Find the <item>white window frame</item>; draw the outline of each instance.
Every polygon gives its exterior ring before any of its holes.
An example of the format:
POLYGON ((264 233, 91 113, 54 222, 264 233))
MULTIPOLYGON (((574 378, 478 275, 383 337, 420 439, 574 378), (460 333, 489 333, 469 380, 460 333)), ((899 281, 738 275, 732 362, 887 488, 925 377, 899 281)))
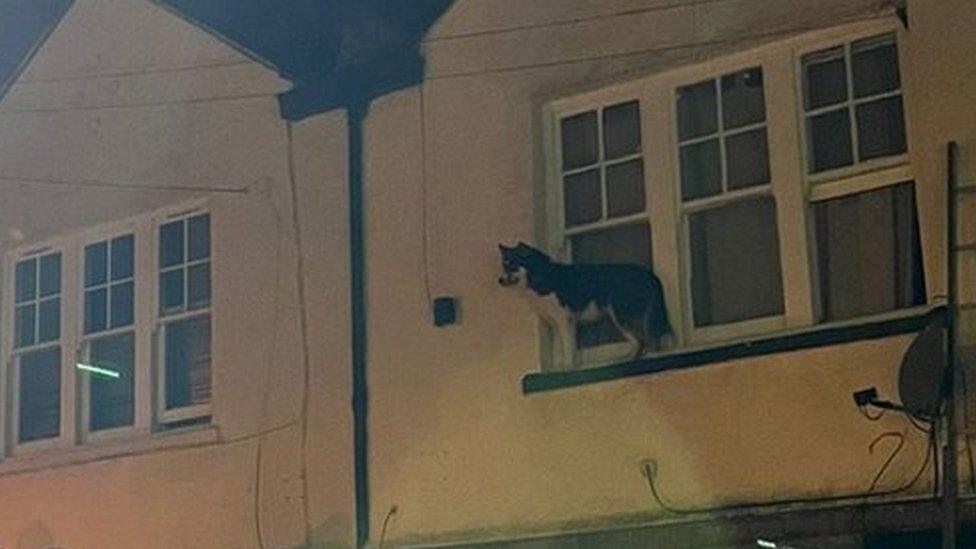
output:
MULTIPOLYGON (((168 432, 172 423, 189 419, 204 419, 211 415, 216 388, 212 380, 210 404, 163 413, 156 405, 158 396, 164 394, 163 356, 159 344, 162 333, 158 305, 159 294, 158 233, 161 225, 189 212, 213 215, 206 199, 198 199, 119 221, 111 222, 63 236, 19 246, 2 255, 3 283, 0 289, 0 349, 5 350, 0 366, 0 463, 5 457, 20 458, 90 446, 96 447, 149 438, 154 433, 168 432), (84 250, 86 246, 128 234, 134 236, 134 323, 130 326, 84 335, 84 250), (135 336, 134 393, 134 416, 132 425, 93 432, 89 430, 88 412, 90 394, 88 376, 77 371, 75 364, 86 355, 90 340, 130 331, 135 336), (14 347, 16 264, 22 260, 54 253, 61 252, 61 281, 60 340, 18 348, 14 347), (20 355, 55 345, 61 345, 61 423, 58 437, 24 443, 18 443, 19 411, 18 376, 20 355)), ((211 305, 205 309, 196 310, 186 316, 209 314, 213 324, 214 269, 213 232, 211 227, 211 305)), ((211 364, 215 364, 213 337, 211 330, 211 364)), ((176 320, 175 316, 165 317, 166 322, 176 320)))
POLYGON ((910 133, 908 110, 904 91, 905 82, 903 73, 898 89, 861 98, 854 98, 853 68, 851 57, 851 44, 860 40, 886 34, 894 34, 900 69, 906 53, 903 49, 904 38, 896 25, 890 24, 855 33, 844 34, 832 33, 816 40, 800 44, 794 56, 797 93, 797 100, 802 154, 803 158, 802 166, 804 177, 813 187, 812 192, 832 192, 828 191, 818 191, 817 187, 836 187, 835 183, 847 184, 865 190, 872 190, 884 185, 884 181, 889 170, 906 169, 909 161, 908 137, 910 133), (855 106, 889 97, 902 97, 907 152, 861 161, 859 157, 859 140, 855 106), (852 157, 853 161, 851 165, 809 174, 809 165, 811 153, 806 121, 811 116, 842 109, 847 111, 850 122, 852 157), (803 58, 808 55, 836 47, 843 48, 846 69, 847 99, 843 102, 807 111, 804 102, 804 81, 803 58))
MULTIPOLYGON (((147 220, 143 217, 107 224, 82 234, 77 245, 78 260, 74 281, 79 293, 75 314, 77 320, 72 323, 77 337, 77 359, 88 361, 91 340, 132 332, 134 336, 134 377, 133 396, 134 416, 132 425, 96 431, 90 431, 90 375, 76 374, 78 378, 78 438, 83 442, 96 442, 109 441, 149 433, 151 429, 151 420, 146 401, 150 391, 146 365, 151 363, 150 342, 146 336, 149 332, 146 318, 147 300, 143 296, 152 289, 152 277, 147 274, 147 259, 152 250, 144 244, 149 241, 147 220), (111 240, 124 235, 132 235, 134 239, 133 269, 134 299, 133 324, 126 327, 105 330, 89 334, 84 333, 85 310, 84 305, 85 248, 90 245, 111 240)), ((109 271, 112 263, 109 259, 109 271)))
MULTIPOLYGON (((637 216, 650 220, 653 270, 664 286, 670 322, 674 331, 676 353, 689 348, 816 326, 819 304, 812 211, 812 202, 913 180, 907 154, 875 159, 808 177, 806 167, 805 114, 802 91, 802 57, 808 53, 886 33, 895 32, 901 61, 903 37, 893 17, 854 23, 792 37, 765 46, 654 75, 647 78, 555 100, 544 107, 543 146, 547 153, 543 233, 540 240, 556 260, 568 260, 568 236, 579 227, 566 231, 563 227, 560 119, 636 99, 640 106, 647 211, 637 216), (772 195, 776 206, 783 295, 782 315, 703 327, 694 327, 687 214, 709 205, 763 194, 772 195), (754 67, 762 68, 763 74, 770 184, 683 203, 680 188, 677 90, 681 87, 754 67)), ((618 350, 604 345, 580 356, 581 366, 594 366, 620 359, 618 350)), ((905 111, 906 141, 911 136, 903 69, 901 93, 905 111)), ((892 316, 904 312, 894 311, 882 316, 892 316)))
POLYGON ((214 386, 213 379, 213 302, 214 278, 212 214, 204 204, 196 204, 185 208, 163 213, 155 218, 153 225, 153 235, 154 265, 153 276, 156 282, 153 294, 154 342, 156 350, 155 367, 155 415, 161 423, 174 423, 203 418, 212 415, 214 386), (167 224, 178 221, 185 223, 184 232, 184 250, 187 254, 189 234, 187 221, 191 218, 204 214, 211 215, 210 241, 211 245, 210 254, 206 260, 185 262, 180 265, 185 271, 183 291, 184 303, 188 303, 189 297, 188 290, 189 268, 193 265, 206 262, 210 263, 211 299, 207 307, 193 310, 185 310, 179 313, 165 314, 161 311, 159 281, 162 269, 159 263, 160 235, 160 228, 167 224), (166 409, 166 376, 165 367, 166 361, 165 346, 166 330, 170 324, 209 315, 211 326, 211 402, 171 409, 166 409))
MULTIPOLYGON (((70 272, 76 258, 67 242, 62 239, 54 239, 43 242, 20 246, 6 253, 4 264, 7 280, 4 285, 2 302, 4 306, 3 321, 6 327, 0 345, 6 350, 4 363, 6 367, 3 377, 9 382, 0 396, 0 403, 6 400, 4 423, 0 426, 6 433, 4 449, 11 455, 27 455, 70 446, 72 442, 74 375, 73 369, 69 365, 73 355, 73 337, 64 322, 65 311, 72 306, 77 295, 67 283, 65 274, 70 272), (61 256, 60 289, 59 334, 58 340, 21 347, 15 347, 16 303, 15 292, 17 263, 34 258, 39 262, 42 257, 59 252, 61 256), (55 437, 21 443, 19 439, 20 361, 23 355, 60 346, 61 364, 59 434, 55 437)), ((39 306, 35 318, 35 334, 38 329, 40 319, 39 306)), ((39 291, 40 278, 38 269, 37 282, 39 291)))

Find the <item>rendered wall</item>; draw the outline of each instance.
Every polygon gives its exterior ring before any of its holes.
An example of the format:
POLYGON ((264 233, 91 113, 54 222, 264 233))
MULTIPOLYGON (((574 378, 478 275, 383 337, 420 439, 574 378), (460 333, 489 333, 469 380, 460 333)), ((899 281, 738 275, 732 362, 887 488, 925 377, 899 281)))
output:
MULTIPOLYGON (((906 432, 906 444, 878 489, 896 488, 912 478, 925 457, 925 439, 895 415, 873 424, 861 417, 851 401, 851 392, 874 384, 884 395, 897 395, 896 372, 911 335, 756 358, 533 395, 522 395, 521 378, 540 367, 538 321, 526 301, 498 285, 498 242, 533 241, 539 234, 533 206, 542 180, 541 108, 548 100, 743 48, 790 33, 876 15, 877 2, 718 2, 604 19, 588 18, 672 2, 484 2, 460 0, 443 18, 427 39, 428 78, 424 86, 376 102, 367 125, 367 161, 369 264, 371 540, 404 544, 504 538, 669 518, 653 500, 640 470, 644 459, 658 462, 660 491, 674 506, 694 509, 741 503, 838 496, 865 492, 895 443, 886 439, 871 453, 868 445, 884 431, 906 432), (441 330, 432 326, 424 278, 431 294, 460 297, 461 324, 441 330)), ((927 168, 933 143, 945 139, 943 123, 925 118, 946 102, 916 103, 949 76, 940 74, 920 85, 914 77, 905 84, 912 123, 910 142, 918 183, 929 298, 945 294, 940 261, 942 210, 933 187, 943 181, 927 168)), ((934 21, 908 34, 906 48, 937 49, 919 42, 939 29, 934 21)), ((931 481, 931 469, 907 495, 925 493, 931 481)), ((915 56, 902 62, 906 73, 918 72, 915 56)), ((935 1, 910 10, 942 10, 935 1)))
POLYGON ((148 0, 79 0, 40 50, 0 106, 0 249, 26 244, 196 198, 208 198, 213 220, 213 340, 214 410, 212 427, 42 455, 10 457, 0 461, 0 546, 14 548, 259 547, 293 547, 305 542, 307 529, 320 547, 348 547, 354 539, 348 381, 345 244, 345 139, 342 116, 324 116, 289 128, 280 118, 276 95, 289 85, 267 69, 148 0), (305 274, 299 284, 299 250, 305 274))

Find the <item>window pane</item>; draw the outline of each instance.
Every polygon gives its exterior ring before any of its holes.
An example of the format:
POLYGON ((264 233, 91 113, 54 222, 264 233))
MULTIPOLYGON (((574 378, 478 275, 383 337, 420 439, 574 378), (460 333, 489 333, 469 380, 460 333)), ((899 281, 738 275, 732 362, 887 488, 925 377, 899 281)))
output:
POLYGON ((171 409, 209 402, 211 394, 211 387, 210 316, 206 315, 199 317, 171 323, 165 327, 165 349, 166 409, 171 409))
POLYGON ((779 247, 777 233, 775 204, 770 196, 738 202, 692 214, 689 219, 689 232, 692 261, 692 290, 695 326, 708 326, 776 315, 783 313, 783 297, 779 247))
POLYGON ((816 203, 815 211, 821 307, 822 320, 847 319, 925 303, 925 287, 912 182, 895 186, 816 203))
POLYGON ((761 69, 756 67, 725 76, 721 78, 723 115, 723 125, 726 130, 763 122, 765 118, 764 93, 763 86, 763 74, 761 69))
POLYGON ((56 298, 43 301, 41 301, 39 307, 38 340, 39 343, 54 341, 60 338, 60 298, 56 298))
POLYGON ((29 346, 35 343, 35 335, 36 307, 33 303, 27 305, 16 307, 15 337, 16 347, 22 347, 29 346))
POLYGON ((573 263, 578 264, 609 263, 633 263, 651 267, 651 244, 649 226, 645 223, 637 223, 578 234, 571 237, 571 244, 573 263))
POLYGON ((134 235, 127 235, 113 239, 111 253, 112 257, 111 262, 111 277, 114 281, 133 277, 134 270, 134 235))
POLYGON ((96 285, 105 284, 107 277, 107 257, 108 247, 105 242, 100 242, 95 244, 90 245, 85 248, 85 286, 90 287, 96 285))
POLYGON ((893 35, 886 35, 856 42, 852 44, 852 63, 854 96, 858 98, 877 94, 898 89, 900 85, 897 48, 895 44, 893 35))
POLYGON ((60 432, 60 420, 61 352, 60 347, 51 348, 24 354, 19 360, 19 398, 18 415, 19 439, 21 443, 57 437, 60 432))
POLYGON ((732 190, 770 183, 766 128, 762 128, 731 136, 726 139, 726 152, 728 187, 732 190))
POLYGON ((678 89, 678 121, 679 139, 684 140, 717 132, 717 110, 715 81, 710 79, 693 85, 683 87, 678 89))
POLYGON ((132 325, 134 318, 133 305, 134 299, 133 282, 129 281, 124 283, 113 285, 111 289, 111 327, 115 328, 132 325))
POLYGON ((160 229, 160 238, 159 261, 161 267, 167 267, 184 262, 184 222, 181 220, 163 225, 160 229))
MULTIPOLYGON (((574 235, 571 239, 571 246, 574 263, 630 263, 639 264, 651 268, 651 246, 649 226, 645 223, 640 223, 574 235)), ((583 349, 616 342, 623 341, 623 337, 608 317, 593 321, 579 322, 576 327, 577 347, 583 349)))
POLYGON ((603 112, 604 152, 605 159, 614 159, 639 152, 641 140, 640 123, 640 114, 638 102, 630 102, 605 108, 603 112))
POLYGON ((134 360, 134 335, 129 333, 92 340, 90 344, 89 360, 93 366, 119 372, 118 378, 89 374, 90 391, 89 414, 89 430, 95 431, 132 425, 134 416, 134 400, 133 396, 134 378, 133 366, 134 360))
POLYGON ((717 138, 694 144, 682 146, 680 150, 680 159, 682 194, 683 200, 690 200, 719 194, 722 190, 719 142, 717 138))
POLYGON ((160 309, 162 313, 166 313, 181 310, 184 303, 184 273, 183 269, 177 269, 161 273, 160 278, 160 309))
POLYGON ((16 267, 15 283, 16 289, 16 299, 17 303, 36 298, 37 293, 36 278, 36 259, 29 259, 18 263, 16 267))
POLYGON ((210 215, 201 215, 188 219, 188 244, 189 248, 188 252, 188 260, 192 261, 206 258, 210 256, 210 215))
POLYGON ((192 310, 209 307, 210 303, 210 263, 204 263, 190 267, 188 271, 188 309, 192 310))
POLYGON ((900 154, 907 150, 901 97, 897 96, 862 104, 857 106, 856 110, 858 133, 858 148, 860 159, 865 160, 885 156, 900 154))
POLYGON ((842 102, 847 99, 847 85, 846 66, 843 46, 805 56, 803 62, 804 86, 804 102, 806 110, 811 110, 842 102))
POLYGON ((41 297, 48 296, 60 293, 61 261, 61 253, 56 253, 43 256, 40 260, 40 273, 39 294, 41 297))
POLYGON ((598 221, 602 216, 602 203, 600 177, 599 170, 591 170, 577 174, 565 176, 564 181, 564 195, 565 223, 567 227, 598 221))
POLYGON ((103 288, 98 289, 85 292, 84 303, 85 316, 84 323, 84 334, 92 333, 106 329, 107 321, 107 291, 103 288))
POLYGON ((807 119, 809 147, 809 173, 816 173, 853 164, 850 123, 848 109, 843 108, 838 110, 812 117, 807 119))
POLYGON ((561 120, 561 137, 563 170, 566 171, 596 163, 599 155, 598 149, 597 114, 592 111, 561 120))
POLYGON ((644 176, 643 171, 643 163, 640 159, 606 167, 608 211, 608 217, 617 217, 643 211, 645 207, 644 176))

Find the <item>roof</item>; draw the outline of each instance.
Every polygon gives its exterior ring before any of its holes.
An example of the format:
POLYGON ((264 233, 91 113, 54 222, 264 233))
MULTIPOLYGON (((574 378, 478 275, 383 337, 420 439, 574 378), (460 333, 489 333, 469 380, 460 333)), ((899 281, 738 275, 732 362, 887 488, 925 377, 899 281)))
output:
MULTIPOLYGON (((253 0, 151 0, 274 69, 281 75, 294 83, 294 88, 281 96, 282 116, 287 119, 295 119, 339 107, 362 106, 378 96, 422 82, 424 65, 418 44, 432 24, 454 0, 253 0)), ((3 0, 0 4, 0 98, 32 56, 68 10, 74 0, 3 0)))

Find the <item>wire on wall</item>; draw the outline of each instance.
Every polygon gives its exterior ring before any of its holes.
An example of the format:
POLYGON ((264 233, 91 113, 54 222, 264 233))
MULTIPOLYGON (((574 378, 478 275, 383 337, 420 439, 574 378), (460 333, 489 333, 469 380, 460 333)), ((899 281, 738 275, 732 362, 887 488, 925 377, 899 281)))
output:
POLYGON ((422 262, 425 296, 428 309, 432 306, 432 293, 430 271, 430 236, 429 225, 428 176, 427 141, 425 84, 421 83, 419 87, 420 150, 422 175, 421 182, 422 248, 422 262))
POLYGON ((296 242, 296 277, 300 314, 300 325, 303 367, 303 386, 301 406, 301 466, 303 513, 306 542, 308 542, 310 531, 310 516, 309 511, 307 453, 309 403, 311 372, 308 320, 308 312, 306 298, 304 247, 298 208, 298 196, 295 169, 293 139, 293 126, 290 121, 286 126, 288 170, 292 219, 292 229, 296 242))
POLYGON ((462 32, 451 35, 436 36, 425 39, 423 43, 434 43, 510 33, 531 30, 557 28, 567 26, 573 26, 590 22, 671 10, 681 8, 688 8, 703 5, 725 3, 731 0, 689 0, 683 1, 679 1, 663 5, 656 5, 644 8, 638 8, 616 12, 577 17, 569 19, 482 30, 478 31, 462 32))

